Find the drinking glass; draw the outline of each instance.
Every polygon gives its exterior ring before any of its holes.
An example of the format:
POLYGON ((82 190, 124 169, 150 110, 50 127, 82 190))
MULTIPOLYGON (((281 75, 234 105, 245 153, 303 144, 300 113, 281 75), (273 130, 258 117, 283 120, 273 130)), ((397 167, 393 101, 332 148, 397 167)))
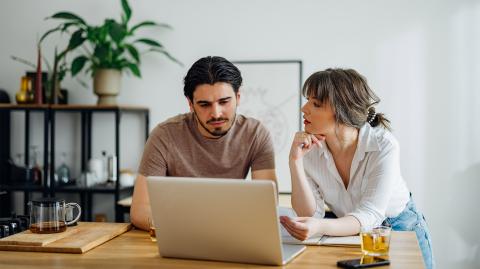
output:
POLYGON ((391 227, 383 226, 373 226, 367 227, 361 226, 361 249, 363 254, 373 256, 379 256, 388 255, 390 242, 391 232, 391 227))
POLYGON ((151 241, 155 242, 157 241, 156 238, 156 233, 155 226, 153 220, 153 218, 151 217, 148 218, 149 229, 149 233, 151 241))

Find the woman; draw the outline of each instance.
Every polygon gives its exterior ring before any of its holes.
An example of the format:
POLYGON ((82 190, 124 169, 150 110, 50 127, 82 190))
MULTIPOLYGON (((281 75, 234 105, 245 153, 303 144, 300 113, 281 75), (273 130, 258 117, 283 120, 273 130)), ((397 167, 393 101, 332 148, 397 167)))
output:
POLYGON ((431 240, 424 217, 416 208, 400 172, 399 149, 398 142, 389 131, 389 121, 380 113, 376 113, 374 107, 380 100, 368 86, 364 77, 352 69, 327 69, 310 76, 304 84, 303 93, 308 101, 302 108, 304 115, 305 132, 297 132, 292 144, 289 159, 292 184, 292 205, 299 218, 291 218, 282 215, 280 221, 290 234, 300 240, 304 240, 312 236, 324 235, 343 236, 358 234, 362 226, 366 227, 383 224, 391 226, 394 231, 415 231, 427 269, 433 267, 431 240), (323 219, 325 203, 338 218, 334 219, 323 219))

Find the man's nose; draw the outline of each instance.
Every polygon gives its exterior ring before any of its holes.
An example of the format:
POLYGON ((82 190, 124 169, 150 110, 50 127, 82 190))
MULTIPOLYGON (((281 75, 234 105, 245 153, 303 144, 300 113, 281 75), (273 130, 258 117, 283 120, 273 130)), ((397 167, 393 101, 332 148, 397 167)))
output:
POLYGON ((213 104, 212 106, 211 113, 211 117, 214 118, 220 118, 222 114, 222 109, 220 105, 218 104, 213 104))

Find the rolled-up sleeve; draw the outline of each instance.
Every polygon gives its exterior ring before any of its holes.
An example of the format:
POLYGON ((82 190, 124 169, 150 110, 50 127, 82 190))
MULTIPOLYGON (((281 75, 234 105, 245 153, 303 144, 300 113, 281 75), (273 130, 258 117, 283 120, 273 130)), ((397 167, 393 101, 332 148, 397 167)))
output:
POLYGON ((383 150, 371 155, 367 161, 371 164, 369 171, 366 171, 363 184, 366 184, 359 204, 353 211, 347 214, 355 217, 360 222, 361 226, 369 226, 380 225, 385 218, 385 213, 391 197, 396 181, 399 180, 400 171, 399 152, 399 147, 397 143, 393 142, 388 147, 383 150))

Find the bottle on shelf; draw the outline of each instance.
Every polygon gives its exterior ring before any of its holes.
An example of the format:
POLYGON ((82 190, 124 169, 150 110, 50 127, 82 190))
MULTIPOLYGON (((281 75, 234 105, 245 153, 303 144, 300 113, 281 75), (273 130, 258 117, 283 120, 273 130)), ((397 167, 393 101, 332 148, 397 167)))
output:
POLYGON ((116 156, 110 155, 109 154, 108 161, 108 179, 107 183, 114 183, 117 179, 117 161, 116 156))
POLYGON ((74 182, 71 177, 70 174, 70 168, 67 166, 66 161, 66 152, 62 152, 61 155, 61 165, 58 167, 56 171, 58 179, 58 184, 61 185, 66 185, 73 184, 74 182))
POLYGON ((32 156, 30 168, 31 168, 31 182, 36 185, 41 185, 42 183, 42 173, 41 168, 38 162, 38 151, 37 146, 33 145, 32 147, 31 145, 32 156))
POLYGON ((108 180, 109 173, 108 172, 108 158, 107 153, 104 149, 101 153, 102 157, 101 158, 103 166, 102 177, 102 178, 104 181, 104 182, 108 180))
POLYGON ((19 153, 15 154, 15 157, 14 164, 20 167, 23 167, 25 165, 23 159, 23 154, 19 153))
POLYGON ((26 76, 22 76, 21 81, 21 85, 19 90, 16 94, 16 100, 17 104, 28 104, 33 102, 34 98, 34 94, 31 88, 31 82, 30 78, 26 76))

